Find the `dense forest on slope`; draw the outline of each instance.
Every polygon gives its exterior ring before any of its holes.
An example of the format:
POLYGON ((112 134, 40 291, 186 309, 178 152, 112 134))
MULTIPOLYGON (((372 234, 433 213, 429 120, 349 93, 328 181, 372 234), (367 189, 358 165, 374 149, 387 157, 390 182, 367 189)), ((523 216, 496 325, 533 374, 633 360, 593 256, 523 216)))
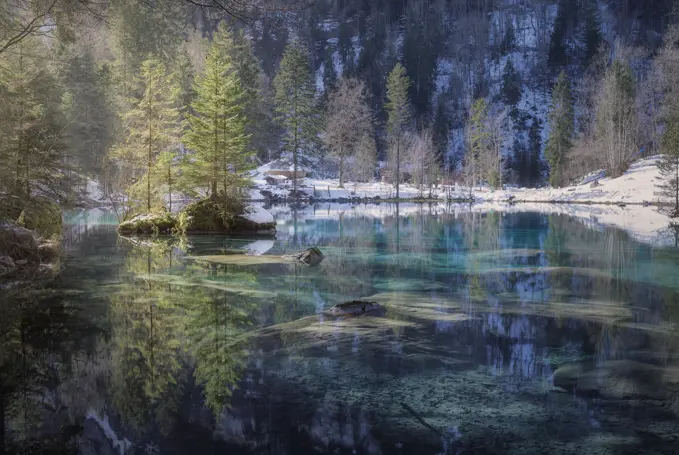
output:
MULTIPOLYGON (((0 11, 0 96, 5 107, 0 114, 0 192, 20 201, 41 194, 65 203, 77 202, 92 178, 129 210, 171 208, 172 194, 202 195, 232 192, 246 184, 247 170, 282 156, 320 175, 362 181, 380 178, 393 182, 487 184, 494 188, 509 183, 525 186, 564 185, 588 172, 603 168, 615 177, 637 157, 673 150, 676 56, 674 1, 666 0, 402 0, 319 0, 286 5, 180 1, 175 2, 34 0, 10 0, 0 11)), ((677 158, 670 156, 664 163, 667 196, 676 188, 677 158)))

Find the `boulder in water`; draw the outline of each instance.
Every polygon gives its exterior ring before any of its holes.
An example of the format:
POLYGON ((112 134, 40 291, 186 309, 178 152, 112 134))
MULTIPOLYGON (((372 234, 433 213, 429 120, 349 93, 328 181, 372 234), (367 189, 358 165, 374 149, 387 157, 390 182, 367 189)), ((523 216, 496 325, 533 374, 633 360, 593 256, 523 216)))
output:
POLYGON ((553 375, 553 384, 568 391, 581 396, 592 396, 613 399, 647 399, 662 400, 668 397, 679 381, 679 375, 676 370, 663 368, 649 364, 627 360, 611 360, 598 365, 585 362, 568 363, 557 368, 553 375))
POLYGON ((287 260, 299 262, 305 265, 310 266, 314 266, 319 264, 324 258, 324 256, 320 250, 316 247, 312 247, 299 252, 288 255, 282 257, 287 260))
POLYGON ((352 315, 350 316, 359 316, 368 313, 372 313, 374 314, 382 310, 383 308, 379 303, 371 301, 355 300, 335 305, 325 312, 329 315, 336 316, 352 315))

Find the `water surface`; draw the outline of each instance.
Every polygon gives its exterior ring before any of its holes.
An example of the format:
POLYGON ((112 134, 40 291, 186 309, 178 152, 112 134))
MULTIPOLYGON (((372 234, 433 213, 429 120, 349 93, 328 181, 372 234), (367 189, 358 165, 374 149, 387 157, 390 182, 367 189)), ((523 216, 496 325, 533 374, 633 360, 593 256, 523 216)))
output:
POLYGON ((0 413, 3 419, 0 453, 253 453, 290 454, 313 453, 674 453, 679 445, 679 250, 641 245, 618 229, 592 229, 576 219, 532 213, 469 213, 426 206, 370 206, 344 211, 332 205, 301 208, 274 207, 280 227, 276 239, 201 236, 184 239, 121 239, 115 233, 115 216, 104 211, 67 213, 66 254, 59 277, 43 289, 5 296, 0 304, 0 413), (276 263, 243 266, 205 263, 199 257, 239 247, 276 256, 310 246, 319 246, 327 258, 318 267, 276 263), (334 318, 322 314, 329 306, 360 297, 384 304, 387 313, 376 317, 334 318))

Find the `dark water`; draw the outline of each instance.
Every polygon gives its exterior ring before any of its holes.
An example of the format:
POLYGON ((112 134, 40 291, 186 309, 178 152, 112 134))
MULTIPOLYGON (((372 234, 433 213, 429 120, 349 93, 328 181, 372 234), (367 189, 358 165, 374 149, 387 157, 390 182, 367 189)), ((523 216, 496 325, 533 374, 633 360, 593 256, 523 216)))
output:
POLYGON ((280 228, 276 240, 212 237, 133 242, 116 236, 113 216, 97 213, 69 213, 61 275, 43 289, 4 296, 0 305, 0 377, 1 453, 158 454, 267 453, 274 454, 335 453, 403 454, 474 453, 679 453, 679 250, 642 245, 620 230, 589 228, 576 219, 530 213, 456 213, 426 206, 401 206, 398 219, 392 206, 366 207, 364 217, 325 206, 296 210, 276 208, 280 228), (226 249, 247 247, 275 255, 317 245, 327 257, 317 268, 281 263, 245 265, 207 263, 195 256, 216 255, 226 249), (384 316, 335 319, 321 313, 333 304, 366 296, 387 307, 384 316))

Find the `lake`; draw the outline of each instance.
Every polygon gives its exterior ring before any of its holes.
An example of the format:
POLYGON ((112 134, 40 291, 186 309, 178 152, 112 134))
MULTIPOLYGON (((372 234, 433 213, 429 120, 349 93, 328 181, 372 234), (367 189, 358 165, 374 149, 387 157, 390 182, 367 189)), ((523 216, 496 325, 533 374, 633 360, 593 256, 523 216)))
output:
POLYGON ((641 244, 622 231, 564 216, 535 213, 472 212, 462 207, 381 204, 352 208, 335 205, 271 208, 279 224, 276 239, 202 236, 179 239, 124 239, 116 236, 114 215, 105 211, 67 212, 61 275, 45 287, 3 297, 0 307, 0 453, 168 454, 255 453, 277 454, 630 453, 676 453, 679 442, 679 249, 641 244), (324 312, 334 304, 361 298, 380 303, 385 311, 356 317, 333 317, 324 312), (276 261, 277 256, 312 246, 319 247, 326 257, 316 268, 276 261), (242 264, 223 253, 234 248, 274 256, 242 264))

